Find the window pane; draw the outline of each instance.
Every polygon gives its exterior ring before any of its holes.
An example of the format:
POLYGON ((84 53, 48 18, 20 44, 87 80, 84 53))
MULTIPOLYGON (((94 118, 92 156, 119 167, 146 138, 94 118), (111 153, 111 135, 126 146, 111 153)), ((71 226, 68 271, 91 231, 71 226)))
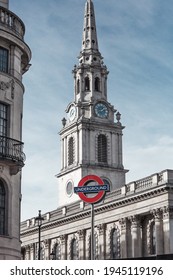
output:
POLYGON ((0 103, 0 136, 7 136, 7 105, 0 103))
POLYGON ((0 47, 0 71, 7 73, 8 71, 8 50, 5 49, 0 47))

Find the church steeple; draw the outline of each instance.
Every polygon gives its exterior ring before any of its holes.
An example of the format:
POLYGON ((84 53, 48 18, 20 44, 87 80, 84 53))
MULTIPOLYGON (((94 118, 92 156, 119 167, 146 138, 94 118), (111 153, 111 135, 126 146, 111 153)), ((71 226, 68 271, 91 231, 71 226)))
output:
POLYGON ((96 65, 101 64, 103 64, 102 57, 99 51, 97 36, 96 23, 95 18, 94 5, 92 1, 93 0, 87 0, 85 7, 84 22, 82 40, 82 48, 79 57, 79 63, 83 63, 91 65, 96 64, 96 65))
POLYGON ((82 34, 82 47, 80 52, 78 65, 75 65, 73 70, 74 80, 74 99, 67 107, 66 111, 67 115, 62 121, 63 127, 60 132, 61 140, 61 170, 58 176, 60 189, 64 192, 63 199, 65 203, 78 199, 73 193, 73 186, 76 186, 81 178, 89 174, 94 174, 101 177, 105 183, 110 185, 112 190, 120 187, 125 184, 125 175, 126 171, 123 166, 122 149, 122 133, 123 127, 120 121, 120 113, 116 113, 116 121, 115 116, 116 109, 108 102, 107 93, 107 77, 109 73, 99 50, 97 36, 94 5, 92 0, 86 0, 84 16, 84 24, 82 34))
POLYGON ((95 17, 94 6, 92 0, 87 0, 86 5, 85 3, 85 8, 84 25, 83 34, 82 47, 82 51, 95 51, 97 52, 99 48, 98 47, 97 35, 95 17))

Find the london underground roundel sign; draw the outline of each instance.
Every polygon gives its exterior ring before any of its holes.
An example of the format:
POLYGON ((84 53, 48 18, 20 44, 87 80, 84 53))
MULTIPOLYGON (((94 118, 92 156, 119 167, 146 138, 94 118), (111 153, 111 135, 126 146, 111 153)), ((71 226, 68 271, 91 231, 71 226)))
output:
MULTIPOLYGON (((84 191, 78 192, 78 194, 81 199, 82 200, 87 203, 89 203, 91 204, 99 202, 104 196, 105 195, 105 191, 103 187, 103 190, 100 190, 98 185, 98 190, 98 191, 95 196, 91 197, 87 197, 86 192, 84 191)), ((95 175, 88 175, 84 177, 83 177, 78 184, 78 189, 81 188, 87 187, 87 183, 93 181, 97 182, 98 184, 99 185, 104 186, 104 181, 99 177, 95 175)), ((90 189, 94 188, 97 189, 97 184, 96 186, 90 187, 90 189)), ((93 191, 88 191, 88 193, 91 193, 93 191)))

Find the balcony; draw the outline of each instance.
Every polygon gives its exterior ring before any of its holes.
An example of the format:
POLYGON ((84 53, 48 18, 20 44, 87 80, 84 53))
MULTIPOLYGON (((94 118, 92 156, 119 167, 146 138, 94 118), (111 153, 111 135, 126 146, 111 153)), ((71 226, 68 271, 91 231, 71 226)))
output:
POLYGON ((24 23, 19 19, 21 18, 18 17, 13 13, 7 9, 2 7, 0 7, 0 29, 8 29, 8 31, 9 31, 21 39, 25 38, 24 37, 25 29, 24 23))
POLYGON ((13 164, 11 165, 16 165, 21 167, 23 166, 26 159, 25 155, 23 152, 23 143, 19 141, 3 136, 0 136, 0 160, 8 160, 13 164))

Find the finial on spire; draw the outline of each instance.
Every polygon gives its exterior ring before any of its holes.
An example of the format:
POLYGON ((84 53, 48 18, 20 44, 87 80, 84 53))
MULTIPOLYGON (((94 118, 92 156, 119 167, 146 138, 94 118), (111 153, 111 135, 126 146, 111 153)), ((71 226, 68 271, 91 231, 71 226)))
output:
POLYGON ((9 0, 0 0, 0 6, 8 9, 9 7, 9 0))

